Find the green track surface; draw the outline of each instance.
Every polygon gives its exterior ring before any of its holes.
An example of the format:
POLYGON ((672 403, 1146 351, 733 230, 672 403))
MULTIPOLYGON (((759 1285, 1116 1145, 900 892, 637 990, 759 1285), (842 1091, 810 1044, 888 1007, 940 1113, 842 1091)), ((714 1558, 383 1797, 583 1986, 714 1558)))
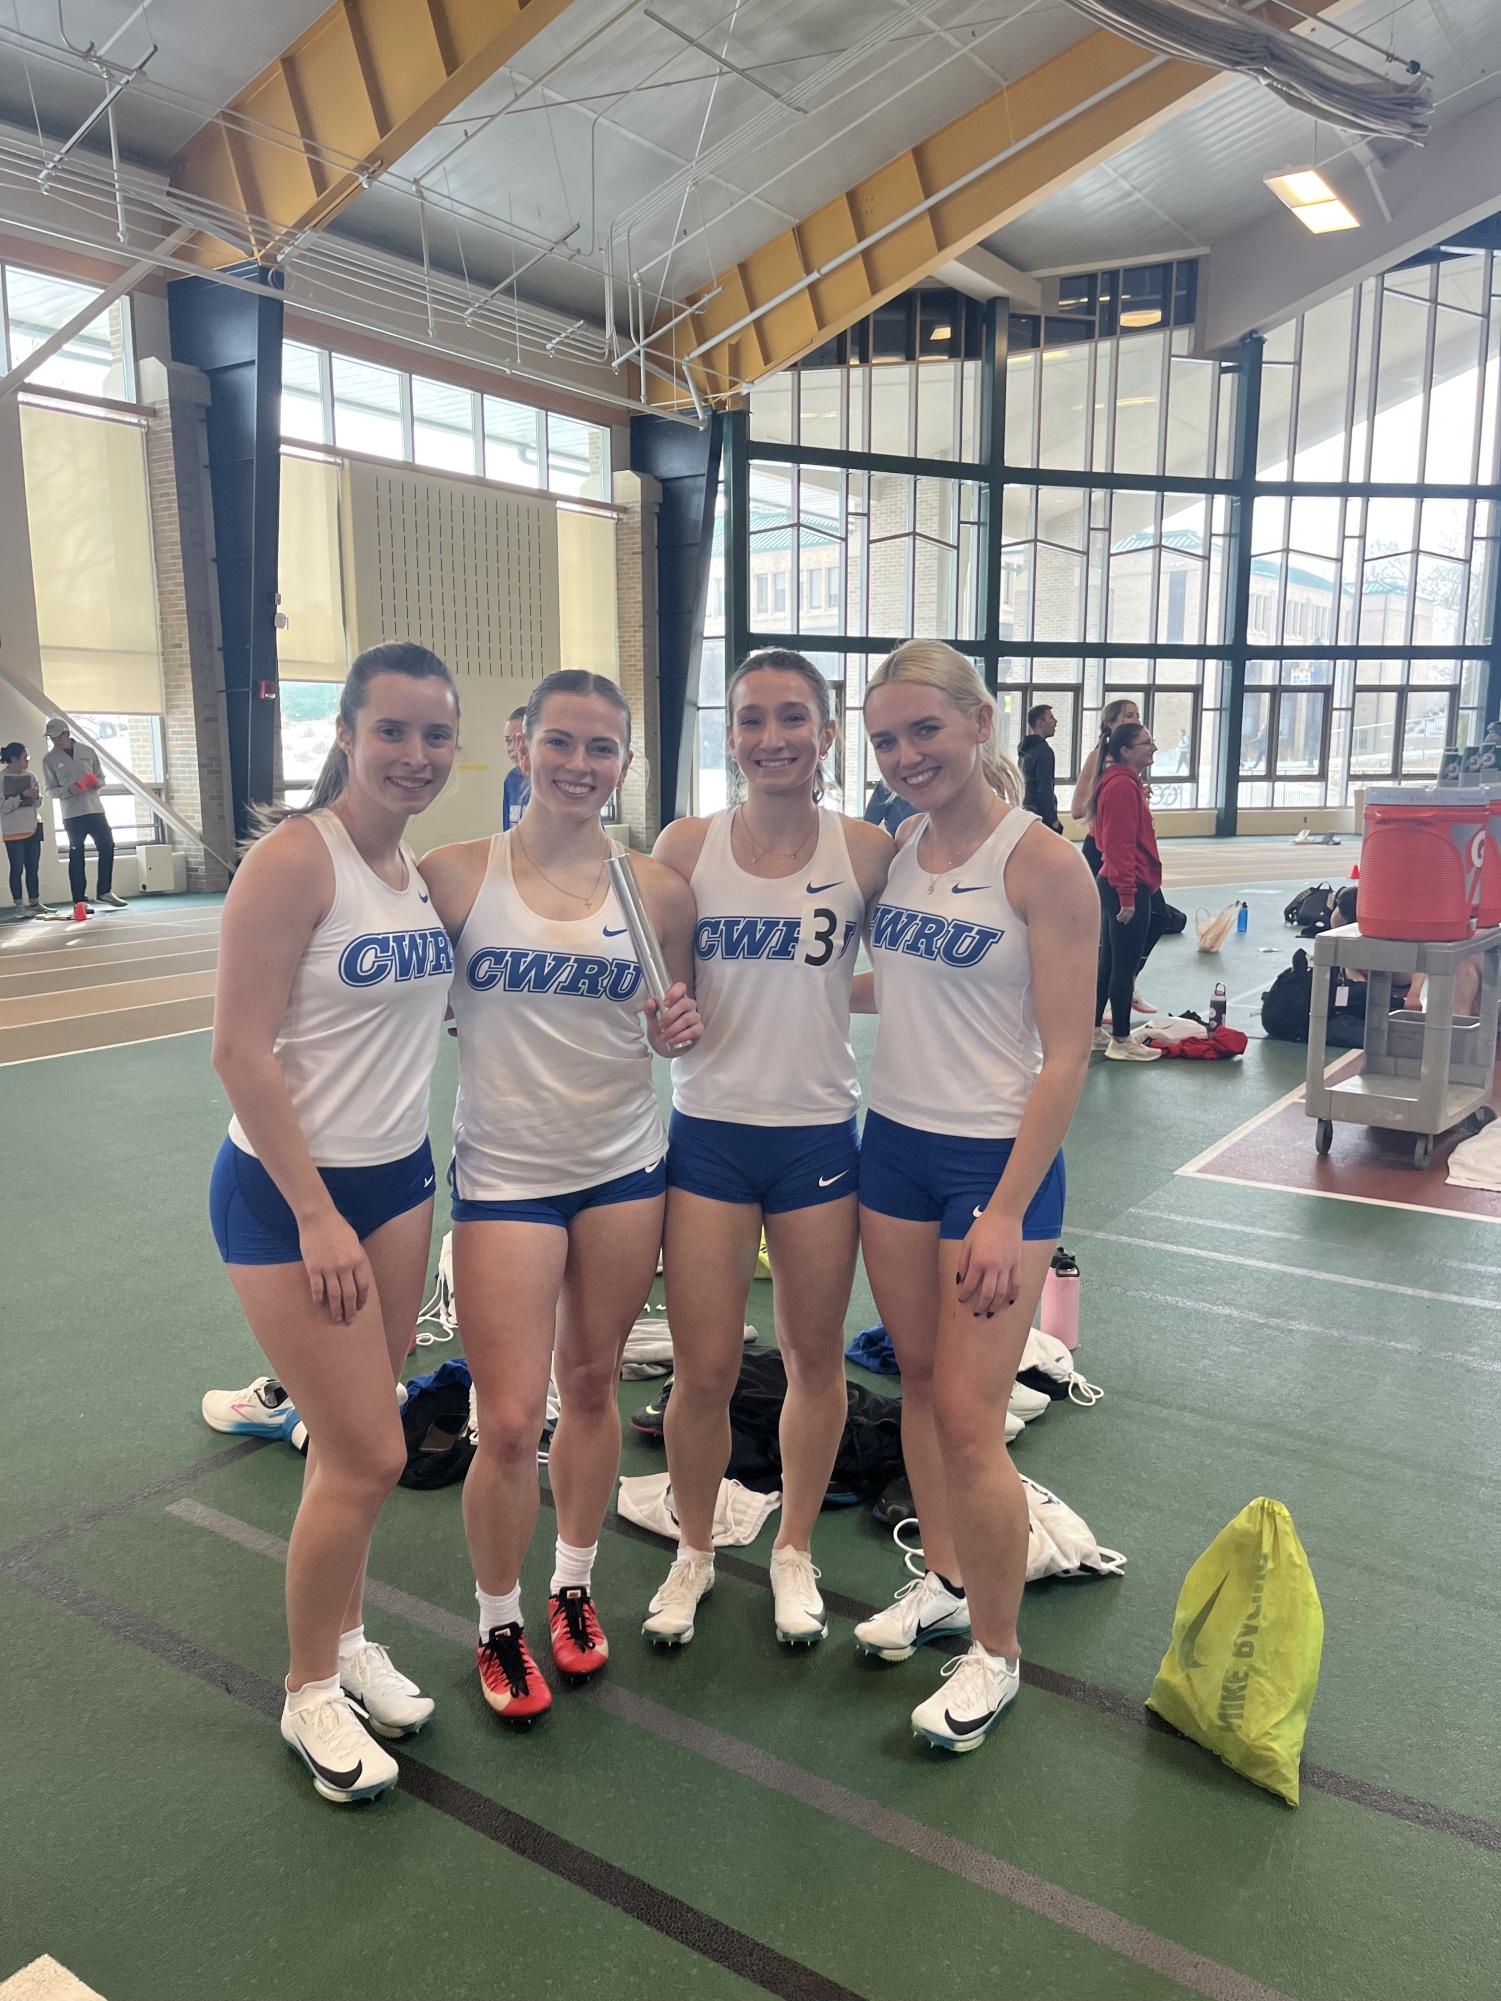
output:
MULTIPOLYGON (((776 1647, 765 1585, 725 1565, 688 1650, 648 1652, 634 1626, 671 1553, 607 1529, 595 1578, 613 1641, 609 1706, 562 1690, 544 1726, 516 1736, 482 1709, 464 1647, 388 1612, 370 1623, 440 1705, 412 1755, 436 1772, 782 1956, 781 1991, 903 2001, 916 1991, 1087 2001, 1223 1991, 1215 1967, 1301 2001, 1495 1997, 1501 1844, 1494 1525, 1501 1488, 1501 1234, 1481 1223, 1172 1178, 1177 1167, 1298 1081, 1300 1052, 1256 1042, 1241 1065, 1094 1066, 1069 1146, 1070 1226, 1138 1241, 1077 1240, 1085 1275, 1083 1367, 1108 1393, 1094 1411, 1059 1405, 1016 1446, 1017 1465, 1060 1492, 1129 1563, 1125 1577, 1030 1588, 1023 1630, 1029 1659, 1067 1681, 1032 1687, 980 1754, 953 1760, 914 1744, 906 1718, 942 1665, 936 1652, 890 1668, 857 1657, 844 1615, 811 1653, 776 1647), (1259 1492, 1287 1502, 1310 1554, 1328 1622, 1323 1672, 1305 1755, 1321 1774, 1296 1814, 1141 1718, 1185 1569, 1221 1525, 1259 1492), (902 1847, 881 1811, 960 1842, 1211 1962, 1198 1986, 902 1847), (1184 1255, 1184 1246, 1379 1283, 1375 1290, 1184 1255), (847 1790, 843 1818, 793 1783, 786 1770, 847 1790), (1425 1804, 1464 1825, 1418 1825, 1425 1804)), ((201 1391, 261 1373, 208 1235, 204 1187, 225 1112, 201 1036, 7 1070, 3 1128, 31 1165, 7 1190, 5 1352, 9 1413, 0 1549, 42 1540, 29 1571, 0 1557, 0 1643, 8 1692, 0 1866, 0 1977, 49 1952, 111 2001, 297 2001, 513 1994, 750 1996, 768 1987, 407 1792, 345 1813, 319 1802, 232 1670, 274 1686, 284 1668, 278 1564, 168 1510, 185 1499, 284 1538, 302 1466, 275 1444, 229 1462, 196 1413, 201 1391), (100 1623, 104 1604, 152 1622, 155 1650, 100 1623)), ((466 1621, 473 1591, 453 1491, 396 1494, 377 1528, 371 1576, 466 1621)), ((826 1589, 883 1602, 904 1576, 889 1538, 862 1509, 824 1516, 818 1552, 826 1589)), ((1253 932, 1227 956, 1232 995, 1271 974, 1283 889, 1253 895, 1253 932)), ((1214 975, 1177 939, 1152 964, 1154 997, 1201 1006, 1214 975)), ((539 1628, 552 1543, 545 1511, 523 1585, 539 1628)), ((624 1471, 658 1471, 661 1456, 628 1432, 624 1471)), ((455 1081, 445 1045, 433 1123, 443 1133, 455 1081)), ((768 1331, 771 1288, 756 1285, 751 1314, 768 1331)), ((874 1317, 861 1276, 849 1330, 874 1317)), ((740 1556, 764 1572, 773 1529, 740 1556)), ((649 1400, 651 1384, 626 1384, 622 1411, 649 1400)))

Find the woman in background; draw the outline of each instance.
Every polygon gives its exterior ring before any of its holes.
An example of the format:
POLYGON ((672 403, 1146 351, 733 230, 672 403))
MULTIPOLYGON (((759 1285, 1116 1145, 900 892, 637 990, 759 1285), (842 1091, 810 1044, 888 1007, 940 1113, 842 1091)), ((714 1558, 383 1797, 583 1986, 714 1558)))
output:
POLYGON ((1131 1041, 1131 1011, 1136 976, 1162 930, 1161 864, 1145 783, 1156 749, 1149 730, 1138 722, 1123 721, 1114 729, 1106 743, 1090 801, 1090 817, 1102 857, 1096 882, 1102 910, 1096 990, 1096 1022, 1102 1023, 1108 1002, 1111 1027, 1096 1026, 1094 1046, 1115 1061, 1157 1061, 1161 1052, 1131 1041))

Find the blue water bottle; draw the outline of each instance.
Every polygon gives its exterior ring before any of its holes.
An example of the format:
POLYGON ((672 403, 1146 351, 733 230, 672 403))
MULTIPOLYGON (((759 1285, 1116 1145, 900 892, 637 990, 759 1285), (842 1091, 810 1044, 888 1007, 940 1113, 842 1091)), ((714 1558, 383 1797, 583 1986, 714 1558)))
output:
POLYGON ((1243 900, 1238 903, 1238 909, 1236 926, 1237 934, 1244 935, 1248 929, 1248 904, 1243 900))

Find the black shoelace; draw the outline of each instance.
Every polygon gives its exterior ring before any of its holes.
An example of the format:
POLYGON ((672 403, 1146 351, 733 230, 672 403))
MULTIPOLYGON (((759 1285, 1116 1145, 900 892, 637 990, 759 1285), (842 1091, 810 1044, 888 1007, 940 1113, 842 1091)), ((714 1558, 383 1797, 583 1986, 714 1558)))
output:
POLYGON ((560 1592, 557 1599, 570 1639, 580 1651, 593 1651, 595 1644, 594 1637, 590 1631, 587 1616, 591 1598, 586 1590, 560 1592))
POLYGON ((527 1665, 519 1626, 510 1625, 493 1629, 482 1644, 481 1652, 501 1670, 513 1696, 522 1697, 528 1693, 527 1665))

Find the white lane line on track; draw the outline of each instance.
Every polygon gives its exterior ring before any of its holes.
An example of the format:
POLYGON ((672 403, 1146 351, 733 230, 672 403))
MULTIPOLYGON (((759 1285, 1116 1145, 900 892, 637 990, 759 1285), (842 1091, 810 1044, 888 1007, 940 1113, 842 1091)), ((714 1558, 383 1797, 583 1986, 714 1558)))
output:
POLYGON ((1411 1342, 1270 1316, 1225 1304, 1194 1300, 1143 1289, 1126 1287, 1120 1289, 1128 1296, 1181 1309, 1246 1322, 1258 1327, 1312 1335, 1344 1343, 1421 1356, 1432 1361, 1452 1364, 1486 1374, 1501 1375, 1501 1361, 1454 1351, 1437 1350, 1430 1342, 1411 1342))
MULTIPOLYGON (((1393 1209, 1426 1216, 1501 1226, 1501 1213, 1449 1206, 1442 1204, 1405 1202, 1320 1188, 1294 1186, 1289 1184, 1254 1180, 1240 1176, 1217 1174, 1199 1170, 1192 1177, 1242 1189, 1251 1188, 1303 1198, 1335 1201, 1393 1209)), ((1471 1195, 1484 1191, 1464 1190, 1471 1195)), ((1189 1170, 1179 1169, 1178 1174, 1185 1174, 1189 1170)))
MULTIPOLYGON (((1217 1218, 1141 1208, 1129 1212, 1136 1216, 1199 1227, 1206 1227, 1267 1238, 1306 1243, 1307 1237, 1301 1232, 1235 1222, 1217 1218)), ((1445 1257, 1435 1257, 1430 1261, 1455 1269, 1501 1278, 1501 1266, 1445 1257)))
POLYGON ((1501 1313, 1501 1301, 1436 1291, 1285 1264, 1200 1247, 1077 1228, 1071 1232, 1075 1237, 1228 1265, 1358 1289, 1501 1313))
MULTIPOLYGON (((204 1024, 198 1027, 119 1041, 87 1044, 81 1047, 41 1053, 31 1056, 0 1059, 0 1068, 82 1056, 138 1047, 164 1040, 178 1039, 184 1036, 211 1032, 211 1024, 204 1024)), ((81 1017, 96 1020, 108 1020, 109 1016, 81 1017)))

